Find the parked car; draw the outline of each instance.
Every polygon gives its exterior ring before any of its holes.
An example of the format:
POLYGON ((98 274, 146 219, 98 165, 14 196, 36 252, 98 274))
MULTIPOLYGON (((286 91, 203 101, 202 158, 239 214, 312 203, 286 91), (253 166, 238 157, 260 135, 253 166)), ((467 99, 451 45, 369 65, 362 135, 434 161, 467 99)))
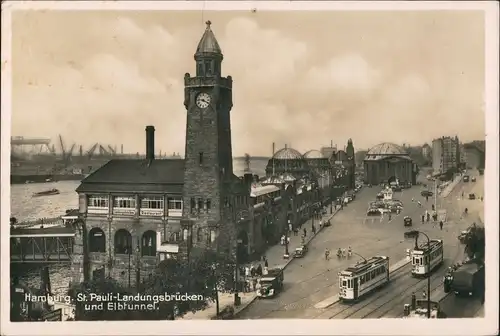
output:
POLYGON ((429 197, 433 196, 433 192, 428 190, 424 190, 421 192, 421 196, 425 197, 429 197))
POLYGON ((476 177, 472 177, 471 180, 471 182, 476 182, 476 177))
POLYGON ((367 212, 367 216, 371 216, 380 215, 381 213, 378 208, 369 208, 367 212))
POLYGON ((376 199, 383 199, 384 197, 385 196, 381 193, 379 193, 376 195, 376 199))
POLYGON ((469 182, 469 176, 468 175, 464 175, 462 179, 464 183, 465 182, 469 182))
POLYGON ((308 250, 307 246, 303 245, 301 246, 296 248, 294 252, 294 258, 300 258, 304 256, 307 252, 308 250))
POLYGON ((404 224, 405 228, 407 226, 412 226, 412 218, 411 218, 407 216, 405 216, 404 219, 404 224))
POLYGON ((475 200, 476 198, 475 194, 474 193, 470 193, 468 196, 468 199, 471 200, 475 200))

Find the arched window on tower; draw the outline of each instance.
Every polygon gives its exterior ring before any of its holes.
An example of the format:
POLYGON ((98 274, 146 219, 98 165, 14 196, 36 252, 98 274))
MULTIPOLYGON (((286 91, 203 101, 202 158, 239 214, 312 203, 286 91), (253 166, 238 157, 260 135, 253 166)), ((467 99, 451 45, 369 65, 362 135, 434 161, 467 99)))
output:
POLYGON ((198 62, 197 65, 197 74, 198 76, 202 76, 203 74, 203 62, 198 62))
POLYGON ((208 76, 212 76, 213 72, 212 65, 212 61, 210 60, 206 60, 205 63, 205 75, 208 76))
POLYGON ((114 242, 115 252, 117 254, 131 254, 132 252, 132 237, 129 231, 128 231, 124 229, 120 229, 116 231, 115 236, 114 242))

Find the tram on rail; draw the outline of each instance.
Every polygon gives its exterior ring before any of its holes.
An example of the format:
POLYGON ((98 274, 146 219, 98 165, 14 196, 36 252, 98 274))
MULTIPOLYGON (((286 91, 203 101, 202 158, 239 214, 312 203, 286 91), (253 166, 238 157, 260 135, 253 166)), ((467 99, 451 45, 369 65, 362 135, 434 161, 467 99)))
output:
POLYGON ((411 252, 412 271, 411 272, 414 277, 423 277, 427 276, 435 269, 440 266, 443 262, 443 241, 439 239, 433 239, 428 243, 426 242, 417 247, 413 250, 411 252))
POLYGON ((385 256, 376 256, 367 260, 361 261, 339 273, 339 301, 354 301, 384 285, 389 282, 389 257, 385 256))

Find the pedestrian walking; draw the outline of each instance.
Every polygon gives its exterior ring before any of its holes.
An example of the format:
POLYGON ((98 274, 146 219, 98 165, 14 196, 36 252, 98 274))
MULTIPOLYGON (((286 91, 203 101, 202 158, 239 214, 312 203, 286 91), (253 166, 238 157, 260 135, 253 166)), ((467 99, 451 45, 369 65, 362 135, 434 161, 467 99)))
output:
POLYGON ((422 225, 425 221, 425 216, 423 213, 421 217, 422 225))
POLYGON ((305 227, 303 230, 303 234, 304 238, 307 237, 307 231, 305 227))
POLYGON ((313 235, 316 234, 316 229, 314 225, 312 225, 312 233, 313 235))
POLYGON ((443 221, 440 221, 439 226, 440 226, 440 230, 444 229, 443 228, 443 221))
POLYGON ((268 260, 266 259, 264 263, 264 265, 267 269, 268 265, 268 260))

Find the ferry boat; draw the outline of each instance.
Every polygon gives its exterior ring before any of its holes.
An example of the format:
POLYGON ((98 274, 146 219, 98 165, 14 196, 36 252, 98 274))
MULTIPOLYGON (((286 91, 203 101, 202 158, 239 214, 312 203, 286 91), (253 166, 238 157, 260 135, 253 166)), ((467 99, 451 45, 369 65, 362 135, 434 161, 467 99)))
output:
POLYGON ((33 194, 32 197, 38 197, 47 196, 56 195, 60 194, 59 190, 57 189, 56 189, 45 190, 47 191, 38 192, 33 194))

